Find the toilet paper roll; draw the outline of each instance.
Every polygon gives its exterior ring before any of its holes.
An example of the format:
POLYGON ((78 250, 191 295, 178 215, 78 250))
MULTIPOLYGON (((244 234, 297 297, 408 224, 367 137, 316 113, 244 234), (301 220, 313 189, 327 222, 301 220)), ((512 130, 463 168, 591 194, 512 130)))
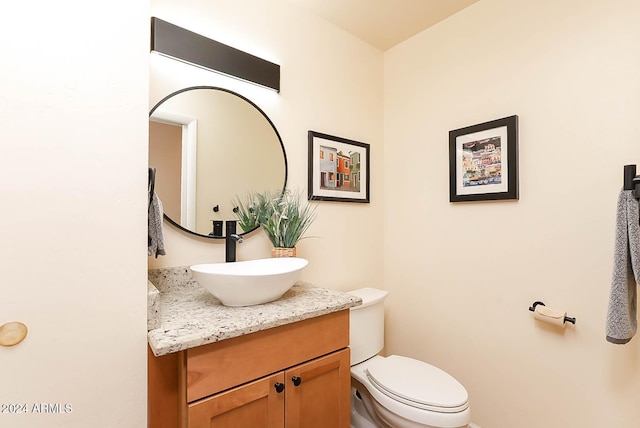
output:
POLYGON ((536 305, 534 312, 534 318, 541 321, 558 326, 563 327, 565 326, 565 320, 566 312, 559 311, 542 305, 536 305))

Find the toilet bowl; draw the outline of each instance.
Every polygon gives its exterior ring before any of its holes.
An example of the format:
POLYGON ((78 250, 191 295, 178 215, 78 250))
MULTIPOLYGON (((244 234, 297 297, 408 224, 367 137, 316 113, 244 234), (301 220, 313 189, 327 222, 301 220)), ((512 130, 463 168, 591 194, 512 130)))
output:
POLYGON ((458 428, 467 427, 471 421, 471 413, 466 389, 452 376, 440 369, 424 362, 403 356, 393 355, 385 357, 376 354, 383 348, 384 326, 384 313, 383 302, 387 295, 386 291, 368 288, 350 292, 362 298, 364 304, 351 309, 350 323, 352 395, 351 424, 352 428, 376 428, 381 427, 404 428, 458 428))

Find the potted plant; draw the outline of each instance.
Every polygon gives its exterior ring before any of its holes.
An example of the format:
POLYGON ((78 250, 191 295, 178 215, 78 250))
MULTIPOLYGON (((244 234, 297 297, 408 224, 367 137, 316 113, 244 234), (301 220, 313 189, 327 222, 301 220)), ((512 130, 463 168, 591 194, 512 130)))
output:
POLYGON ((300 193, 286 190, 282 192, 250 193, 244 202, 239 197, 235 202, 236 209, 235 211, 239 226, 245 231, 249 231, 259 227, 266 233, 273 246, 272 257, 296 257, 296 244, 303 236, 315 218, 317 206, 308 203, 304 204, 300 193))

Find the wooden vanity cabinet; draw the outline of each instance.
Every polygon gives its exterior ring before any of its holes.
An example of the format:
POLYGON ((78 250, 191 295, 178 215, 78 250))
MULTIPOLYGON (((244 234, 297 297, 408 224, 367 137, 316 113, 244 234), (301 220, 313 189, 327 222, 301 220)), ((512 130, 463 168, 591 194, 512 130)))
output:
POLYGON ((209 397, 188 406, 188 427, 218 427, 225 428, 248 427, 258 427, 279 428, 284 426, 285 415, 283 411, 285 398, 284 391, 276 387, 284 384, 284 373, 278 373, 209 397))
POLYGON ((304 428, 350 427, 350 391, 349 310, 338 312, 198 347, 161 357, 149 356, 149 428, 269 427, 304 428))
POLYGON ((349 421, 341 424, 342 410, 349 407, 343 403, 349 400, 348 389, 345 397, 341 378, 349 365, 349 351, 345 349, 278 373, 189 404, 188 409, 189 427, 220 427, 227 428, 250 427, 288 428, 295 427, 347 427, 349 421))

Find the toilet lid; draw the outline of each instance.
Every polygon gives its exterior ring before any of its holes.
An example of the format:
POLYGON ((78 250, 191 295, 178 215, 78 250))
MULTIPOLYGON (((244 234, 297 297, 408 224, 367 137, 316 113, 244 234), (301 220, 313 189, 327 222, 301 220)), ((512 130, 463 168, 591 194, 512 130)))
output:
POLYGON ((374 386, 386 395, 400 402, 419 408, 437 412, 450 413, 464 411, 468 406, 468 394, 465 388, 452 376, 440 369, 424 362, 401 356, 396 355, 371 361, 367 368, 367 376, 374 386))

